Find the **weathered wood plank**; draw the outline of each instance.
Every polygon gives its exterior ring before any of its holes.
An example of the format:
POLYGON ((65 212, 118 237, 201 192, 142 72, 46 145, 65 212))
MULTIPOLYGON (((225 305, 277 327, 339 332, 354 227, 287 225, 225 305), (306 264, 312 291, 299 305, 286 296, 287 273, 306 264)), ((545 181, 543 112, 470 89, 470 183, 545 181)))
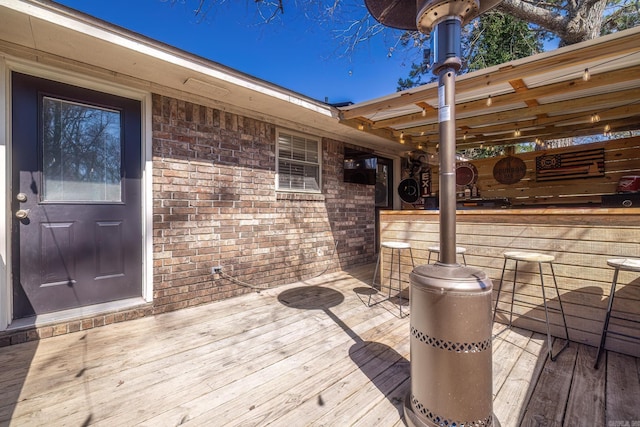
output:
MULTIPOLYGON (((292 388, 277 379, 269 383, 261 384, 259 389, 253 390, 258 404, 262 403, 271 408, 275 406, 278 410, 269 412, 270 419, 277 419, 280 425, 295 424, 295 420, 303 413, 310 420, 323 415, 330 408, 340 403, 339 395, 362 387, 367 378, 366 374, 376 371, 376 363, 382 363, 386 368, 403 357, 391 348, 404 341, 408 342, 407 334, 398 334, 395 325, 387 329, 382 329, 363 336, 361 340, 351 341, 345 341, 343 345, 304 371, 304 377, 292 388), (271 399, 267 401, 263 396, 263 389, 274 390, 282 389, 285 393, 294 393, 301 398, 293 405, 289 402, 275 402, 271 399), (317 397, 322 396, 323 405, 316 405, 317 397), (377 339, 387 344, 378 344, 372 341, 377 339)), ((254 420, 259 416, 263 409, 257 407, 250 415, 254 420)), ((233 418, 233 425, 243 424, 247 420, 233 418)), ((235 418, 239 414, 230 414, 235 418)))
POLYGON ((497 396, 505 382, 510 376, 512 370, 526 348, 532 336, 532 332, 519 329, 507 329, 504 325, 494 324, 494 335, 500 339, 494 339, 493 344, 492 369, 493 367, 493 396, 497 396))
MULTIPOLYGON (((531 426, 536 425, 562 425, 571 383, 577 352, 576 345, 567 347, 553 362, 548 357, 527 407, 522 421, 523 425, 531 426)), ((555 354, 565 342, 561 340, 556 340, 553 346, 555 354)))
POLYGON ((605 370, 601 369, 597 370, 593 368, 596 351, 594 347, 582 345, 578 345, 578 353, 565 416, 564 421, 564 425, 568 426, 579 425, 586 423, 593 425, 606 425, 605 420, 605 370))
MULTIPOLYGON (((494 401, 493 406, 494 414, 502 426, 517 426, 525 411, 543 366, 546 350, 545 341, 539 335, 534 335, 529 338, 523 350, 518 352, 508 376, 497 392, 494 401)), ((508 353, 514 349, 503 348, 508 353)))
POLYGON ((640 400, 637 398, 640 393, 640 368, 636 359, 618 353, 608 352, 606 362, 607 377, 606 392, 606 425, 631 425, 640 423, 640 400))

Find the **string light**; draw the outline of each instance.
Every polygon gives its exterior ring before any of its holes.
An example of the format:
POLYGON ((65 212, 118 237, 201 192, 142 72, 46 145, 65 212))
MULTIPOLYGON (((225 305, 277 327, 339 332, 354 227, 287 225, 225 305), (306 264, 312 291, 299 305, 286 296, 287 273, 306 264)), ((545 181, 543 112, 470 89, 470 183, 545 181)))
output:
POLYGON ((521 135, 521 131, 518 129, 517 128, 514 132, 514 136, 516 137, 520 137, 521 135))
POLYGON ((488 106, 489 108, 492 104, 492 99, 491 95, 489 95, 486 101, 487 108, 488 106))
POLYGON ((591 123, 595 123, 600 121, 600 116, 596 113, 591 116, 591 123))
POLYGON ((423 108, 421 113, 423 117, 425 117, 427 112, 426 109, 427 108, 423 108))
POLYGON ((405 140, 404 139, 404 132, 402 131, 400 135, 400 143, 404 144, 405 140))
POLYGON ((590 79, 590 73, 588 68, 585 68, 582 77, 583 81, 589 81, 590 79))
POLYGON ((359 124, 358 127, 358 129, 362 131, 363 129, 364 131, 364 126, 363 124, 359 124))

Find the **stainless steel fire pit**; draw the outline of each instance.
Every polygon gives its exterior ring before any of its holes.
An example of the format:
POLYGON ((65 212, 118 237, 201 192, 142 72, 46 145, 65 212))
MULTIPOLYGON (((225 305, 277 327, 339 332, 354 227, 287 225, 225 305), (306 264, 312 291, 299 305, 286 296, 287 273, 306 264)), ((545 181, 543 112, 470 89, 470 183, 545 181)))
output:
POLYGON ((410 334, 411 390, 405 401, 405 415, 410 426, 493 426, 492 403, 491 298, 492 287, 491 282, 483 272, 474 268, 455 265, 435 264, 419 266, 410 274, 411 288, 411 320, 410 334))

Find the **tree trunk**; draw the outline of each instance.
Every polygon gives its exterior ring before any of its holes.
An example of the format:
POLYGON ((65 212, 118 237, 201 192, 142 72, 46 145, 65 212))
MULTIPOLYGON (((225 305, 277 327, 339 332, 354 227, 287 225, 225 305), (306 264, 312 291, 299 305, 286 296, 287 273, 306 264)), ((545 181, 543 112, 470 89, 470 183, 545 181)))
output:
POLYGON ((496 9, 538 26, 545 30, 557 35, 560 40, 559 46, 564 46, 599 37, 603 21, 604 10, 607 0, 579 0, 571 4, 565 11, 564 16, 557 13, 521 0, 503 0, 496 9))
POLYGON ((607 0, 600 0, 593 2, 579 2, 575 11, 569 16, 565 31, 561 38, 560 46, 568 45, 588 40, 594 39, 600 36, 602 26, 604 11, 606 6, 607 0))

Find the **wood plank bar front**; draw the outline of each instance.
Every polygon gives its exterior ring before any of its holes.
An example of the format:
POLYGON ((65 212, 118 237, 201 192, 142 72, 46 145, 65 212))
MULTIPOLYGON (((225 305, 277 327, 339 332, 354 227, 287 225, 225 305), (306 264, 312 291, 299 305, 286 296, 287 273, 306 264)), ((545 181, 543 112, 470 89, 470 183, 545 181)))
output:
MULTIPOLYGON (((640 258, 640 208, 555 208, 550 209, 457 210, 457 245, 465 247, 467 264, 481 269, 493 280, 495 296, 504 260, 503 252, 516 250, 548 253, 555 256, 554 267, 572 341, 598 346, 614 269, 607 265, 607 258, 640 258)), ((399 211, 382 211, 380 215, 380 240, 408 241, 412 246, 416 265, 427 264, 428 247, 439 243, 438 211, 403 210, 399 211)), ((545 325, 539 288, 541 282, 536 267, 520 266, 518 273, 518 291, 515 296, 514 325, 538 332, 544 332, 545 325)), ((640 321, 640 275, 621 271, 614 307, 623 318, 640 321)), ((606 349, 640 357, 640 341, 617 339, 612 336, 607 342, 606 349)), ((499 306, 506 308, 511 296, 513 271, 507 269, 499 306)), ((622 321, 616 326, 618 330, 630 335, 640 337, 637 324, 622 321)), ((553 336, 564 336, 559 319, 552 314, 551 319, 553 336)), ((551 289, 547 296, 551 304, 558 304, 555 292, 551 289)), ((410 260, 404 259, 406 276, 411 271, 410 260)), ((499 311, 495 321, 505 322, 506 317, 499 311)), ((544 279, 546 284, 553 283, 550 275, 544 279)))

